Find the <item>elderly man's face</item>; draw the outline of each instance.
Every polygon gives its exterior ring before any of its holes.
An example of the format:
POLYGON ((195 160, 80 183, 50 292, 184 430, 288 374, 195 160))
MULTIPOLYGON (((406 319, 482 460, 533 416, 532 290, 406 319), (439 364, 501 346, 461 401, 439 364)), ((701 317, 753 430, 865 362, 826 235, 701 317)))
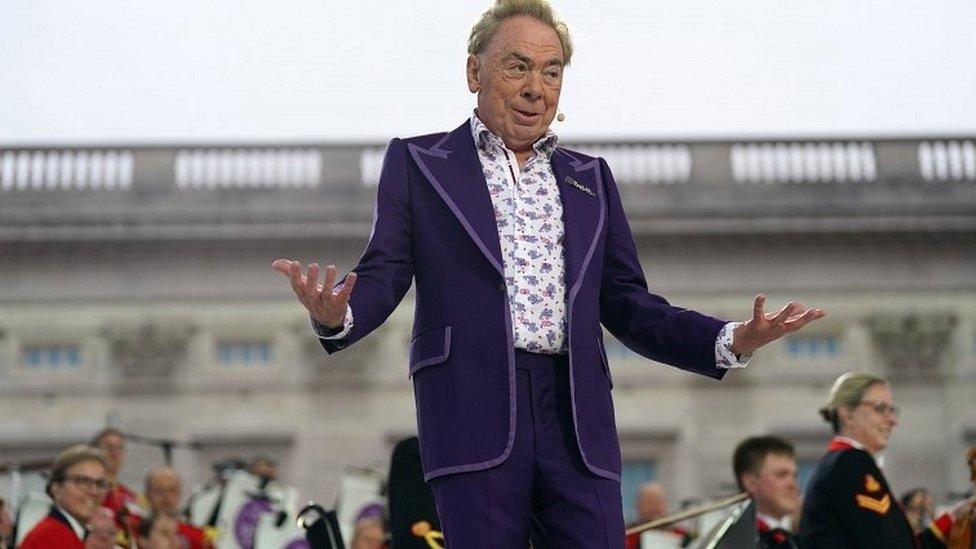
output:
POLYGON ((492 132, 497 134, 513 152, 531 151, 532 144, 544 135, 556 114, 563 76, 563 52, 561 43, 554 29, 539 20, 529 16, 515 16, 503 22, 481 56, 469 56, 467 64, 467 77, 470 91, 478 93, 478 116, 492 132))
POLYGON ((153 513, 166 515, 172 517, 177 515, 182 495, 180 478, 176 472, 168 469, 162 469, 152 474, 146 485, 146 497, 153 513))
POLYGON ((640 521, 651 521, 662 517, 667 514, 668 507, 667 496, 662 486, 654 485, 645 486, 640 489, 637 500, 637 510, 640 521))

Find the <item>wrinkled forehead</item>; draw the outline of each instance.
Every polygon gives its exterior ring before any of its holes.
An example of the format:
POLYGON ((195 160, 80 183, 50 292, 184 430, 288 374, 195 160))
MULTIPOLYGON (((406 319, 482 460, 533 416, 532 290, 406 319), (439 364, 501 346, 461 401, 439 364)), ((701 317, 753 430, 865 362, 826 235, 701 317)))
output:
POLYGON ((166 472, 159 472, 150 477, 148 485, 150 489, 159 490, 179 488, 181 484, 180 478, 174 474, 166 472))
POLYGON ((515 54, 533 58, 533 60, 545 62, 557 62, 563 65, 563 49, 557 33, 552 27, 542 21, 529 16, 515 16, 503 21, 485 49, 486 55, 506 57, 515 54))

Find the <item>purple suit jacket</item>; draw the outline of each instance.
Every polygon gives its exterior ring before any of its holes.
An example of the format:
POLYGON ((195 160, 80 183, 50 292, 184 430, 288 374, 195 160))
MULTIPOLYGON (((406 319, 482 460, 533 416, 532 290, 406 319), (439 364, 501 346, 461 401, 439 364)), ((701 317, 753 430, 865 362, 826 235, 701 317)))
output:
MULTIPOLYGON (((505 284, 502 254, 492 204, 468 121, 452 132, 390 141, 380 177, 373 228, 368 245, 356 269, 358 283, 349 301, 355 315, 354 326, 346 338, 320 341, 329 353, 341 350, 374 330, 392 313, 412 283, 416 282, 416 303, 408 366, 414 384, 421 455, 426 479, 454 473, 485 469, 505 461, 512 448, 515 431, 515 364, 512 326, 505 284)), ((619 481, 621 464, 611 395, 612 381, 603 344, 601 323, 626 346, 644 356, 720 380, 726 371, 715 367, 714 344, 724 321, 670 305, 664 298, 649 293, 617 189, 606 161, 558 147, 551 158, 563 205, 565 233, 564 246, 570 379, 574 424, 580 451, 586 465, 594 474, 619 481), (589 189, 592 195, 569 183, 568 178, 589 189)))

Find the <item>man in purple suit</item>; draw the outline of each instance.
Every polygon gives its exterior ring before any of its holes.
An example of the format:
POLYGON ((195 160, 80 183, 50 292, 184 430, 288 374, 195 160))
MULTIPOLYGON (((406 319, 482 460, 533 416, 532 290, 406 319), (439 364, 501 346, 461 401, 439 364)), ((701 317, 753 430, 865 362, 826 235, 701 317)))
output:
POLYGON ((328 265, 322 287, 317 263, 304 272, 298 261, 279 259, 272 265, 288 276, 327 352, 337 352, 368 334, 388 318, 412 283, 416 284, 415 319, 408 363, 415 391, 422 465, 434 493, 448 547, 455 549, 526 547, 531 533, 553 548, 620 548, 625 544, 620 491, 620 459, 601 324, 629 348, 649 358, 718 379, 731 367, 741 367, 755 349, 825 314, 792 302, 777 313, 763 314, 764 295, 756 298, 751 320, 733 324, 670 305, 665 299, 649 292, 614 180, 605 161, 560 147, 549 126, 556 115, 564 70, 573 54, 568 32, 544 0, 498 0, 471 29, 466 72, 469 90, 478 95, 475 115, 450 132, 390 141, 380 177, 373 230, 359 265, 336 286, 337 268, 328 265))

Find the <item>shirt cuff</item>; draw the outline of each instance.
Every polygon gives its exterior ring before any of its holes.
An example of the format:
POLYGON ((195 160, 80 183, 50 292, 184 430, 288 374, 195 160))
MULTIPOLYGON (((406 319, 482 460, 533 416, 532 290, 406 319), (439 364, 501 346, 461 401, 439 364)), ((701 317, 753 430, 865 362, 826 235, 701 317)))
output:
POLYGON ((354 326, 354 319, 351 306, 347 305, 347 308, 342 329, 337 332, 338 328, 329 328, 319 323, 309 316, 310 325, 315 334, 321 339, 333 340, 345 338, 354 326))
POLYGON ((738 322, 728 322, 721 330, 716 338, 715 349, 716 367, 723 369, 732 369, 745 368, 751 358, 751 354, 745 354, 737 357, 732 351, 733 337, 733 330, 742 323, 738 322))

